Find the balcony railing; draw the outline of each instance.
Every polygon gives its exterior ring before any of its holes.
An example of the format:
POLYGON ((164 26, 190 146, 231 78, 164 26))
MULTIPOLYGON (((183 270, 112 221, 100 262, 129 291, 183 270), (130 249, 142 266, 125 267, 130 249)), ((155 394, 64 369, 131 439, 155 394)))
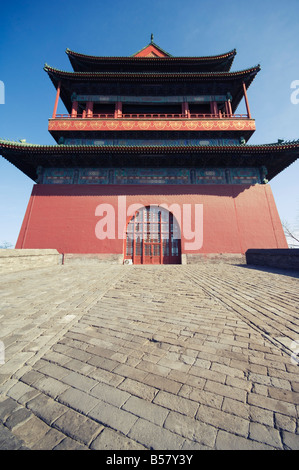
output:
POLYGON ((114 113, 104 114, 94 114, 90 115, 84 114, 78 114, 74 115, 70 114, 56 114, 55 119, 217 119, 221 118, 236 119, 249 119, 248 114, 228 114, 219 112, 218 114, 200 114, 188 113, 188 115, 182 114, 147 114, 149 113, 139 114, 141 113, 115 115, 114 113))

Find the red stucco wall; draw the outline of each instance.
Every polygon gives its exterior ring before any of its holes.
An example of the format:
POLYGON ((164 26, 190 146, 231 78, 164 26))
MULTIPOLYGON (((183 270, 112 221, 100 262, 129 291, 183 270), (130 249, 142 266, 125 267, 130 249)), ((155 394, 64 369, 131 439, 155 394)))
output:
MULTIPOLYGON (((201 205, 203 212, 203 222, 201 226, 203 241, 199 248, 189 250, 185 249, 186 238, 182 226, 182 253, 243 253, 250 248, 288 248, 271 190, 270 185, 223 185, 183 186, 177 185, 153 186, 79 185, 37 185, 33 188, 17 243, 15 248, 55 248, 62 253, 101 253, 122 254, 124 249, 124 240, 118 237, 117 227, 119 196, 125 196, 127 209, 133 203, 142 205, 159 204, 177 204, 183 215, 184 205, 189 205, 192 215, 191 226, 194 231, 195 224, 195 207, 201 205), (96 235, 97 224, 108 214, 96 215, 96 208, 102 204, 108 204, 114 214, 110 216, 111 227, 115 221, 116 238, 100 240, 96 235)), ((125 217, 121 222, 120 232, 125 234, 125 219, 130 220, 125 217)), ((198 233, 197 242, 201 239, 198 233)))

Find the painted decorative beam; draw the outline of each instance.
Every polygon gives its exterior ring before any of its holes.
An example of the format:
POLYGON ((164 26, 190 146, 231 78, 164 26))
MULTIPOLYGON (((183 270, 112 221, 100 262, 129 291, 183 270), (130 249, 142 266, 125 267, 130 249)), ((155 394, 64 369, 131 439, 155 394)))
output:
POLYGON ((81 119, 62 118, 60 119, 49 119, 48 131, 100 131, 143 131, 145 130, 160 131, 229 131, 234 130, 247 131, 253 131, 256 129, 255 124, 255 120, 249 119, 238 119, 234 118, 224 119, 198 119, 194 120, 190 119, 154 120, 147 119, 143 120, 125 119, 81 119))

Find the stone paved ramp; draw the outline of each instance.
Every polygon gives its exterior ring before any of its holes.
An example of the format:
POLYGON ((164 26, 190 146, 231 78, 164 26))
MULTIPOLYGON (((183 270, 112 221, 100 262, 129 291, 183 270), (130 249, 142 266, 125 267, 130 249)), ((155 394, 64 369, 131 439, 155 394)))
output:
POLYGON ((299 288, 298 275, 224 264, 206 264, 181 266, 58 266, 2 275, 1 288, 0 338, 5 346, 5 363, 0 366, 0 449, 109 449, 113 450, 282 449, 299 449, 299 380, 297 358, 293 342, 299 339, 299 319, 298 310, 299 288))

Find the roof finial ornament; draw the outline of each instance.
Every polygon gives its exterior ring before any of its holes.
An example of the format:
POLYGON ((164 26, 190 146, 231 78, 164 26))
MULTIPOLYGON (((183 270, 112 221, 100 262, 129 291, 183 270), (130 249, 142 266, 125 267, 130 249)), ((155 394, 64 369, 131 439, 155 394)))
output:
POLYGON ((153 43, 154 37, 153 33, 151 33, 151 43, 153 43))

